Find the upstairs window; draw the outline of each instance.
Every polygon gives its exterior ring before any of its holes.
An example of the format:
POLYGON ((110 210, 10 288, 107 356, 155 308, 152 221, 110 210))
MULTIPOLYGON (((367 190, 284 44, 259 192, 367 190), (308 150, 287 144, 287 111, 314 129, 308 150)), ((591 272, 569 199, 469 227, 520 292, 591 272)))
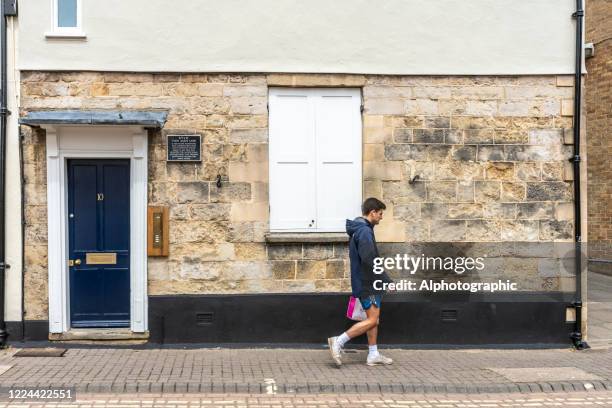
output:
POLYGON ((79 26, 77 16, 78 15, 77 11, 78 7, 77 0, 56 0, 57 4, 57 27, 61 29, 62 28, 76 28, 79 26))
POLYGON ((278 232, 286 231, 297 232, 345 232, 345 218, 351 219, 359 215, 362 196, 362 180, 361 159, 362 155, 361 112, 361 94, 359 89, 309 89, 271 88, 269 103, 269 158, 270 230, 278 232))
POLYGON ((82 0, 52 0, 53 4, 53 22, 52 31, 46 34, 49 37, 83 37, 86 35, 82 32, 81 17, 81 12, 82 0))

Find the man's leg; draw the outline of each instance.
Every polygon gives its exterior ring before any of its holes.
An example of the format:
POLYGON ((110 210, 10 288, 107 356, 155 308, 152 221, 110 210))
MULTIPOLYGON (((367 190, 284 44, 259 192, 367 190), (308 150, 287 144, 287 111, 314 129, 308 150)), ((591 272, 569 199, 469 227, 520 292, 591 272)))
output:
MULTIPOLYGON (((368 355, 367 360, 370 361, 378 357, 379 353, 378 354, 377 343, 378 326, 379 318, 377 321, 377 325, 367 331, 368 345, 368 355)), ((379 317, 380 315, 380 307, 379 309, 379 317)), ((375 305, 371 306, 375 308, 375 305)))
POLYGON ((368 345, 372 346, 373 345, 377 345, 378 323, 377 325, 367 331, 368 345))
POLYGON ((378 324, 379 308, 372 304, 369 308, 365 310, 367 318, 366 319, 355 324, 348 330, 340 335, 340 336, 328 338, 328 343, 332 357, 338 367, 341 366, 341 361, 340 352, 345 343, 351 339, 367 332, 378 324))
MULTIPOLYGON (((367 319, 359 322, 353 325, 346 333, 351 339, 361 335, 377 327, 379 319, 380 309, 373 303, 366 311, 367 319)), ((369 341, 369 335, 368 338, 369 341)))
MULTIPOLYGON (((368 343, 368 348, 369 350, 367 358, 367 364, 371 366, 381 364, 386 364, 384 365, 392 364, 393 360, 387 357, 383 356, 378 352, 377 345, 378 323, 379 325, 378 318, 376 324, 376 325, 367 331, 368 343)), ((380 316, 380 308, 378 308, 378 316, 380 316)), ((372 309, 377 306, 372 305, 372 309)))

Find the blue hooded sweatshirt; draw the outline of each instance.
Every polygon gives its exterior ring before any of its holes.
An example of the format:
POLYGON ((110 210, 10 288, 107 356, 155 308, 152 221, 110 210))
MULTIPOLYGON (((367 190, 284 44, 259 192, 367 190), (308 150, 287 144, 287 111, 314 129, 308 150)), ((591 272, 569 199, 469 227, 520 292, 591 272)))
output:
POLYGON ((350 238, 349 245, 349 253, 351 276, 352 295, 355 297, 366 297, 373 294, 381 294, 386 291, 374 289, 374 280, 381 280, 384 282, 391 282, 386 272, 376 275, 373 271, 374 258, 379 257, 379 253, 377 247, 372 224, 366 219, 362 217, 357 217, 353 220, 346 219, 346 231, 350 238))

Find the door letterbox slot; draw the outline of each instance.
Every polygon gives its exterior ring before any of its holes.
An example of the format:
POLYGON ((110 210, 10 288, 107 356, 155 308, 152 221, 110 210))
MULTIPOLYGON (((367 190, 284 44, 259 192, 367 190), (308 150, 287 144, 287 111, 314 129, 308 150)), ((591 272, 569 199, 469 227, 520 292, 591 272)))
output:
POLYGON ((105 264, 106 265, 117 265, 117 253, 86 253, 86 264, 89 265, 105 264))

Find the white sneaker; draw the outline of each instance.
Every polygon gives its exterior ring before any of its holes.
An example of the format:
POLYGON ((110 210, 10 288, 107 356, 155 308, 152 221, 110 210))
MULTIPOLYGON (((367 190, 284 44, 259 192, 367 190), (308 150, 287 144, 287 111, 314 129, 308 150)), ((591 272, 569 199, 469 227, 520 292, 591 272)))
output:
POLYGON ((368 355, 367 360, 367 365, 369 366, 382 365, 389 365, 393 363, 393 359, 383 356, 382 354, 378 353, 377 355, 373 356, 368 355))
POLYGON ((342 349, 338 344, 337 337, 332 337, 328 338, 328 344, 331 355, 337 367, 340 367, 342 364, 341 357, 341 353, 342 349))

